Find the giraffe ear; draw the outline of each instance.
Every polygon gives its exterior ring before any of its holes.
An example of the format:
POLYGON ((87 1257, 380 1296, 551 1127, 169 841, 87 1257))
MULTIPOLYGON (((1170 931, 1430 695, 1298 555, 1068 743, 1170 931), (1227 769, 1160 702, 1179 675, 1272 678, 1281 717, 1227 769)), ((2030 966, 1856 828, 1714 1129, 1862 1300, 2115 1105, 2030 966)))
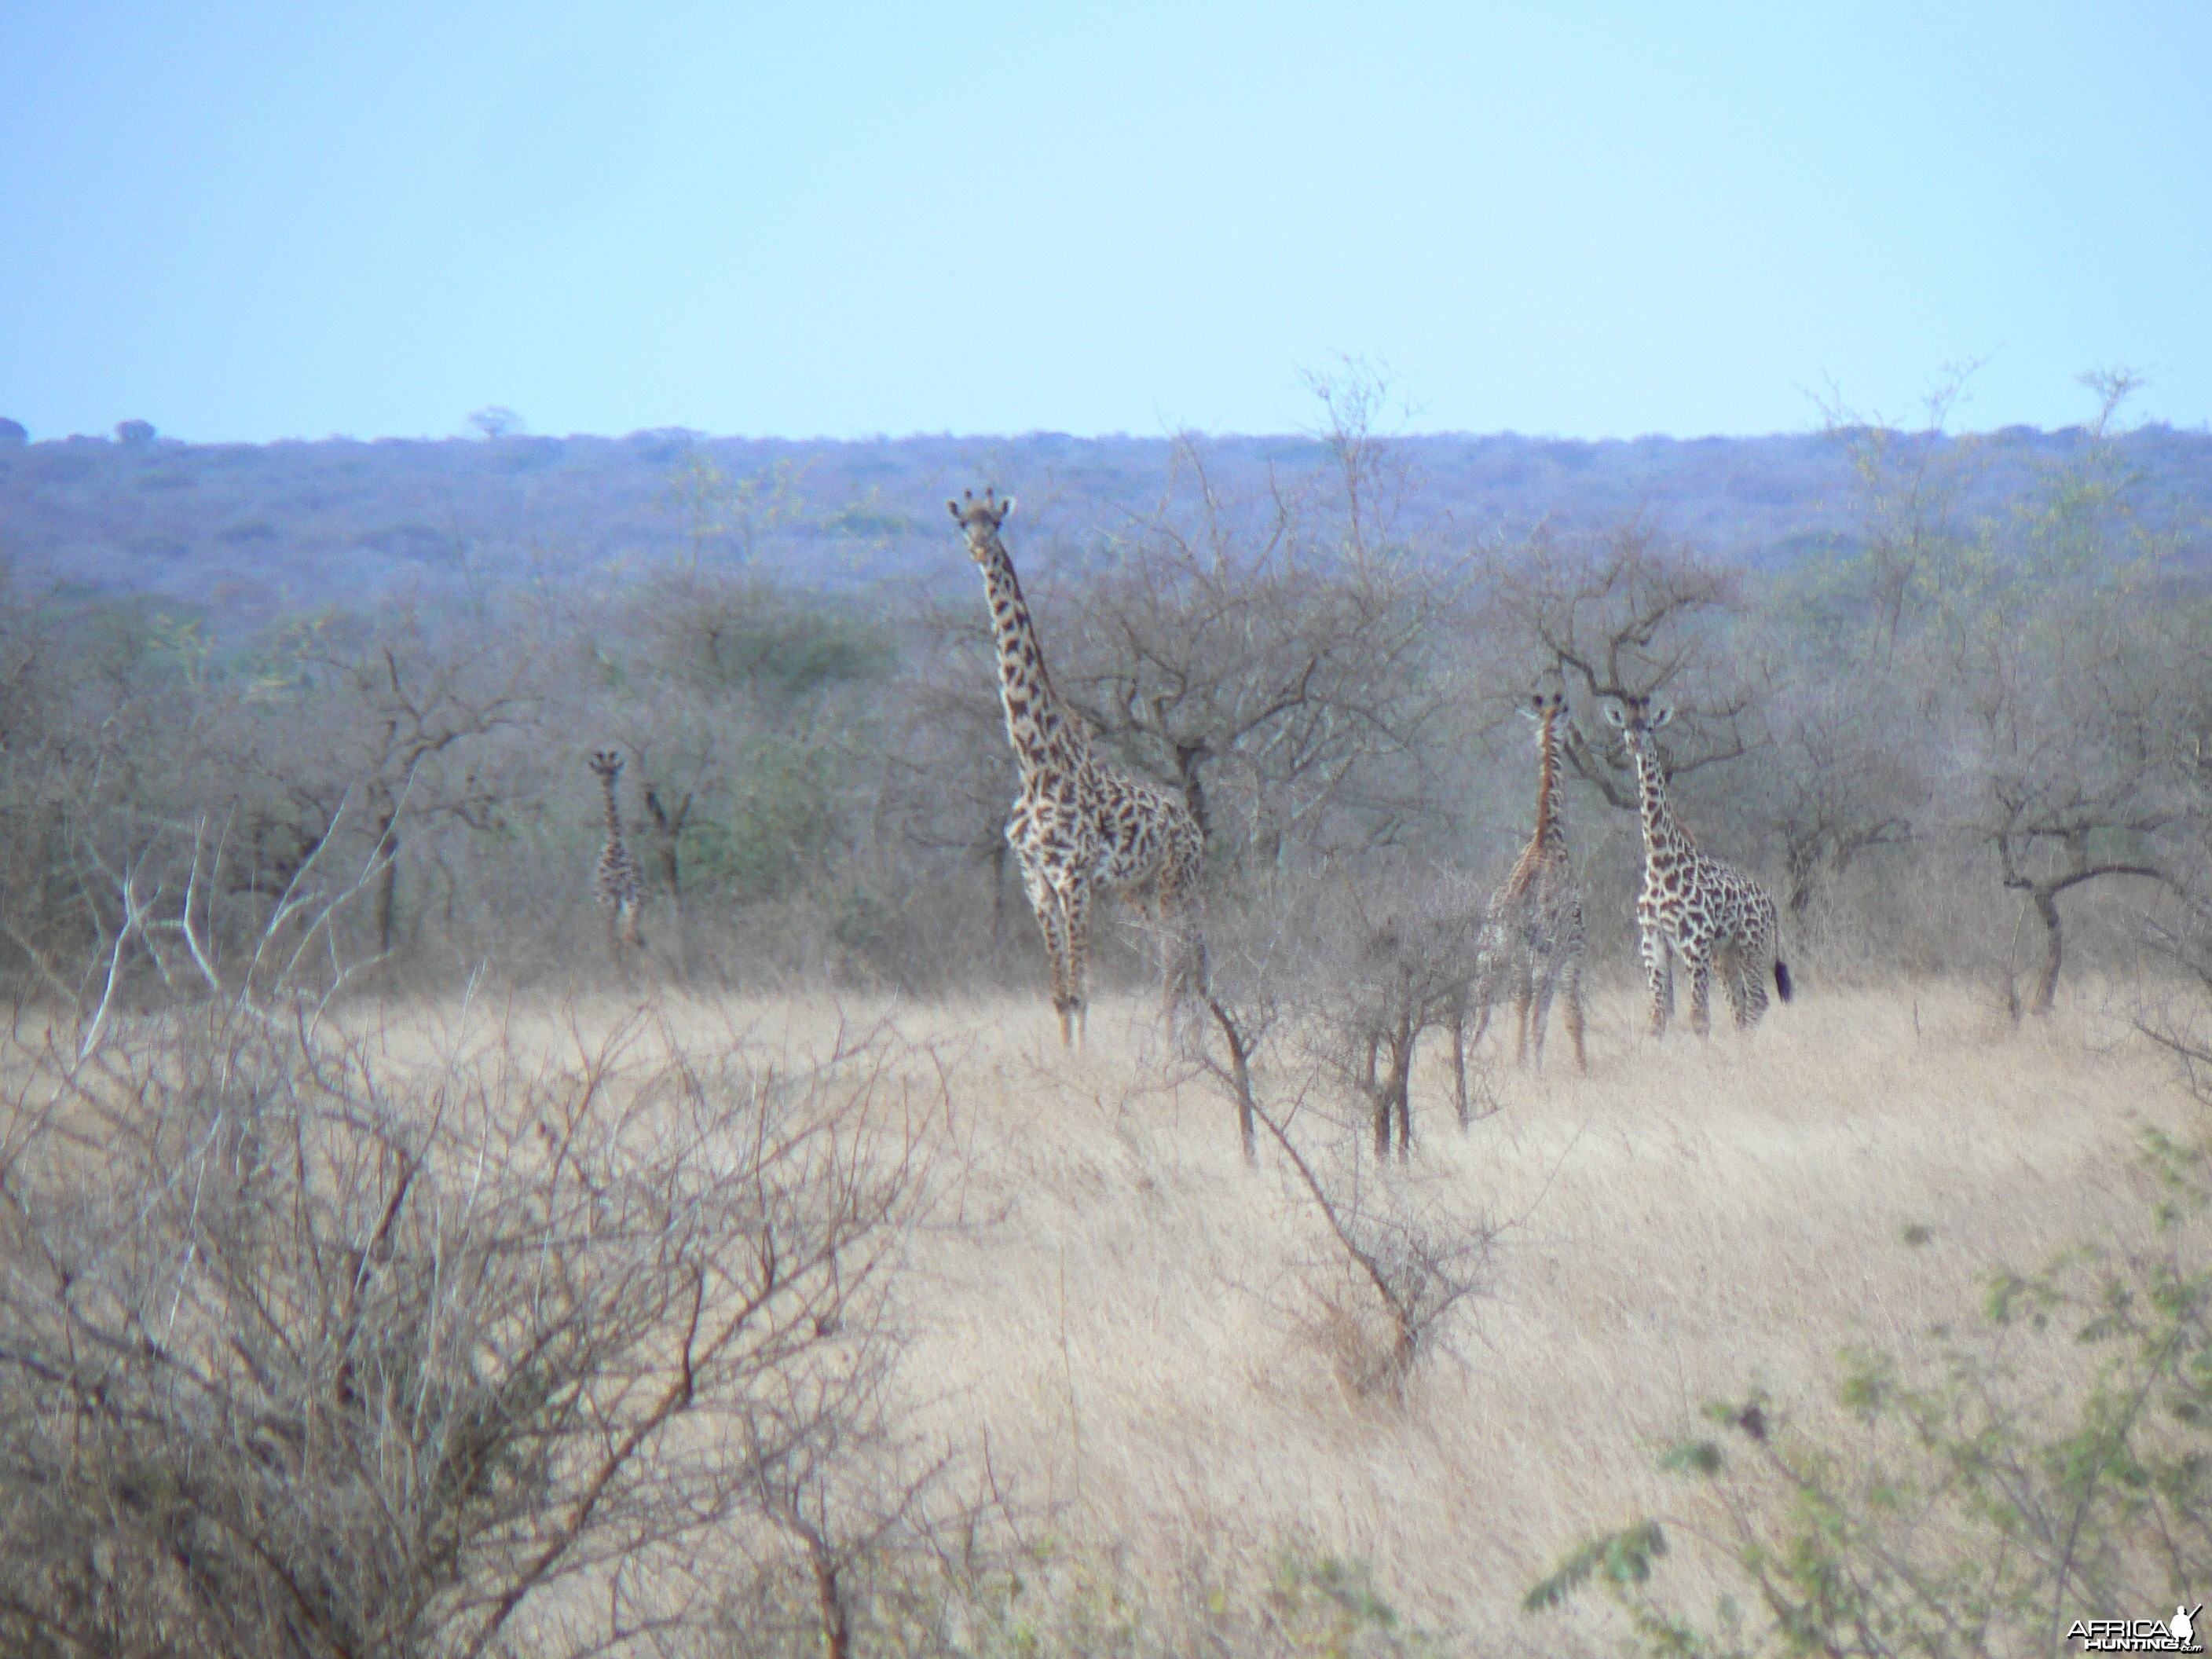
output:
POLYGON ((1009 495, 1000 504, 1000 517, 1002 524, 1005 519, 1011 516, 1015 507, 1016 498, 1009 495))
POLYGON ((1671 720, 1674 712, 1672 705, 1663 705, 1649 715, 1647 723, 1653 729, 1662 727, 1671 720))
POLYGON ((955 519, 956 522, 961 520, 961 507, 957 501, 949 500, 947 504, 950 514, 955 519))
POLYGON ((1626 728, 1626 715, 1618 702, 1608 700, 1603 706, 1604 715, 1608 724, 1617 728, 1626 728))

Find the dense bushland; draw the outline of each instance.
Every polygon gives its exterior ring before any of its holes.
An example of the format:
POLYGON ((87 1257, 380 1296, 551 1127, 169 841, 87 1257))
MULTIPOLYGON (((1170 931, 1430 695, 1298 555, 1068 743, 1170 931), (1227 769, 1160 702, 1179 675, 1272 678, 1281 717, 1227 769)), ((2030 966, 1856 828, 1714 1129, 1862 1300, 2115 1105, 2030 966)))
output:
MULTIPOLYGON (((182 442, 131 421, 107 436, 31 434, 0 418, 0 526, 18 563, 84 592, 150 592, 223 619, 269 620, 318 597, 363 605, 396 586, 456 592, 472 581, 585 580, 702 550, 763 558, 846 587, 932 569, 942 556, 941 500, 983 471, 1022 489, 1046 523, 1078 535, 1150 508, 1179 447, 1176 439, 1032 433, 1008 438, 930 436, 847 441, 730 438, 670 428, 615 437, 528 435, 507 411, 487 411, 477 437, 232 444, 182 442)), ((1861 538, 1849 501, 1850 456, 1818 432, 1759 437, 1579 441, 1507 434, 1408 436, 1399 447, 1418 463, 1413 499, 1423 512, 1522 530, 1541 520, 1586 532, 1641 511, 1729 562, 1778 568, 1808 550, 1856 550, 1861 538)), ((2203 514, 2212 498, 2212 436, 2153 425, 2124 435, 2154 523, 2187 533, 2191 564, 2206 563, 2203 514)), ((2015 427, 1983 438, 1935 441, 1972 445, 1984 460, 1966 500, 1978 514, 1998 511, 2045 469, 2074 457, 2091 434, 2015 427)), ((1326 459, 1320 434, 1206 439, 1210 466, 1230 489, 1249 494, 1326 459)))
MULTIPOLYGON (((2114 424, 2124 382, 2065 458, 1990 510, 1974 443, 1839 424, 1859 484, 1855 550, 1753 573, 1625 522, 1607 532, 1488 532, 1438 513, 1408 450, 1376 436, 1371 385, 1333 387, 1317 464, 1239 489, 1216 477, 1205 445, 1187 443, 1151 507, 1085 524, 1067 501, 1013 541, 1058 682, 1119 763, 1179 790, 1208 830, 1217 910, 1261 903, 1286 875, 1362 880, 1385 866, 1493 880, 1525 826, 1532 774, 1514 708, 1540 683, 1569 694, 1570 830, 1589 890, 1599 960, 1625 969, 1637 850, 1632 775, 1597 712, 1607 696, 1652 694, 1679 705, 1668 756, 1684 818, 1713 850, 1765 875, 1785 909, 1792 952, 1820 974, 1966 974, 2022 1010, 2049 1007, 2073 951, 2123 950, 2179 875, 2212 705, 2205 596, 2176 582, 2114 424)), ((694 457, 669 497, 692 537, 661 566, 585 584, 499 585, 220 635, 155 602, 76 599, 18 582, 0 607, 0 808, 9 824, 0 905, 0 975, 16 994, 81 1000, 76 970, 133 933, 122 973, 128 995, 150 995, 163 941, 130 923, 139 895, 179 890, 205 859, 249 929, 311 858, 378 860, 374 886, 333 924, 346 957, 385 989, 452 983, 488 965, 509 981, 602 973, 586 885, 599 834, 588 750, 622 749, 629 836, 648 878, 652 975, 702 986, 817 980, 914 988, 1033 978, 1031 931, 1000 831, 1012 786, 981 605, 949 531, 941 580, 824 592, 744 557, 756 520, 796 514, 804 477, 736 478, 694 457)))

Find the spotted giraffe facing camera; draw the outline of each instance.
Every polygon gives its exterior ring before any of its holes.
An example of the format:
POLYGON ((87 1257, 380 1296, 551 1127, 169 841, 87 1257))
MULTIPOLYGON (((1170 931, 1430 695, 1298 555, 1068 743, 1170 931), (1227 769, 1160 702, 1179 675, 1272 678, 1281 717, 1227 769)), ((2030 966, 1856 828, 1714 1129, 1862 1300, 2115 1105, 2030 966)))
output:
POLYGON ((1522 714, 1535 723, 1539 766, 1534 829, 1518 860, 1491 900, 1477 965, 1475 994, 1476 1024, 1471 1042, 1480 1042, 1501 993, 1510 988, 1516 1001, 1516 1065, 1526 1063, 1532 1037, 1536 1066, 1541 1068, 1546 1025, 1555 992, 1564 994, 1563 1016, 1578 1069, 1586 1073, 1583 978, 1588 933, 1579 887, 1574 877, 1559 802, 1557 726, 1567 709, 1564 694, 1533 695, 1522 714))
POLYGON ((646 945, 638 924, 642 896, 642 882, 640 872, 623 840, 617 791, 617 781, 625 763, 619 750, 603 750, 593 752, 588 763, 591 770, 599 777, 604 790, 607 837, 593 868, 592 886, 595 899, 607 916, 611 945, 618 950, 623 945, 641 950, 646 945))
POLYGON ((1060 701, 1051 684, 1040 644, 1000 531, 1015 502, 987 492, 948 503, 983 578, 993 623, 1008 734, 1019 767, 1022 783, 1004 833, 1018 861, 1051 962, 1052 996, 1066 1044, 1082 1035, 1085 1015, 1088 933, 1092 898, 1100 892, 1126 891, 1150 902, 1162 936, 1164 1009, 1171 1025, 1186 999, 1204 992, 1206 967, 1199 884, 1205 858, 1203 833, 1188 807, 1152 786, 1122 776, 1095 757, 1082 716, 1060 701))
POLYGON ((1678 956, 1691 972, 1691 1024, 1701 1036, 1709 1034, 1710 978, 1716 958, 1725 957, 1724 981, 1739 1029, 1747 1029, 1763 1016, 1768 1005, 1765 980, 1770 969, 1780 999, 1789 1002, 1794 991, 1789 969, 1778 955, 1778 912, 1771 896, 1747 874, 1701 852, 1670 809, 1655 734, 1669 722, 1674 710, 1664 705, 1654 710, 1646 697, 1626 697, 1606 703, 1606 719, 1622 731, 1638 775, 1640 815, 1646 853, 1644 883, 1638 902, 1640 950, 1652 998, 1651 1032, 1662 1034, 1673 1012, 1673 963, 1678 956))

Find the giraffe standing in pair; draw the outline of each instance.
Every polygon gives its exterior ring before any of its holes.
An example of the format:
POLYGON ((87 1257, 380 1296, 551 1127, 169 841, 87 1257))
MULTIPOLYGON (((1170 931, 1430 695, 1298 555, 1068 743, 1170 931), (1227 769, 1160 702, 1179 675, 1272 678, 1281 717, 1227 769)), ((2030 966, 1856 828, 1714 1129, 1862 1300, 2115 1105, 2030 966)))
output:
POLYGON ((1540 1070, 1546 1028, 1554 994, 1564 993, 1563 1017, 1578 1069, 1586 1073, 1583 975, 1587 948, 1587 928, 1581 896, 1571 866, 1559 797, 1558 722, 1567 708, 1564 694, 1534 695, 1523 715, 1535 722, 1539 768, 1534 830, 1508 877, 1492 897, 1477 960, 1474 994, 1476 1022, 1468 1046, 1481 1040, 1501 990, 1510 988, 1516 1008, 1516 1065, 1526 1064, 1532 1043, 1536 1064, 1540 1070))
POLYGON ((1052 994, 1065 1044, 1082 1036, 1085 1020, 1088 939, 1092 901, 1099 894, 1122 890, 1149 902, 1162 939, 1164 1007, 1171 1027, 1185 997, 1203 994, 1206 975, 1200 888, 1204 857, 1204 836, 1189 809, 1156 787, 1121 776, 1092 754, 1089 731, 1080 714, 1062 702, 1051 683, 1034 624, 1000 532, 1015 502, 988 490, 980 500, 970 491, 948 506, 983 577, 993 623, 1006 727, 1020 769, 1021 785, 1004 833, 1017 858, 1050 958, 1052 994))
POLYGON ((1638 773, 1641 822, 1646 855, 1644 880, 1638 904, 1640 951, 1651 994, 1651 1033, 1662 1034, 1674 1010, 1674 963, 1678 957, 1691 973, 1691 1025, 1701 1037, 1710 1031, 1710 979, 1716 961, 1719 961, 1738 1028, 1747 1029, 1763 1016, 1768 1006, 1765 981, 1770 970, 1780 999, 1789 1002, 1794 991, 1789 969, 1778 954, 1778 914, 1773 898, 1745 872, 1703 854, 1672 812, 1655 733, 1671 720, 1671 708, 1651 709, 1648 698, 1637 696, 1606 704, 1607 721, 1622 731, 1638 773))
POLYGON ((639 867, 629 851, 623 833, 616 786, 625 763, 619 750, 595 750, 589 762, 590 769, 599 777, 604 790, 607 837, 593 868, 592 891, 608 921, 610 945, 618 955, 623 945, 641 950, 646 945, 638 924, 642 898, 642 882, 639 867))

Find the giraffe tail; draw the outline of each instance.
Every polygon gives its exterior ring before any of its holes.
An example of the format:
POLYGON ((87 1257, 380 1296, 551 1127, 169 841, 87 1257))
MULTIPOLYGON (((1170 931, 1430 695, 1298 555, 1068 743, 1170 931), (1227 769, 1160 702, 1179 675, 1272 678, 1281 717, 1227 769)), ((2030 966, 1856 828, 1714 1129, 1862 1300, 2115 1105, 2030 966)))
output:
POLYGON ((1773 969, 1777 991, 1782 1001, 1788 1004, 1792 999, 1794 988, 1792 978, 1786 963, 1778 956, 1774 962, 1773 969))

